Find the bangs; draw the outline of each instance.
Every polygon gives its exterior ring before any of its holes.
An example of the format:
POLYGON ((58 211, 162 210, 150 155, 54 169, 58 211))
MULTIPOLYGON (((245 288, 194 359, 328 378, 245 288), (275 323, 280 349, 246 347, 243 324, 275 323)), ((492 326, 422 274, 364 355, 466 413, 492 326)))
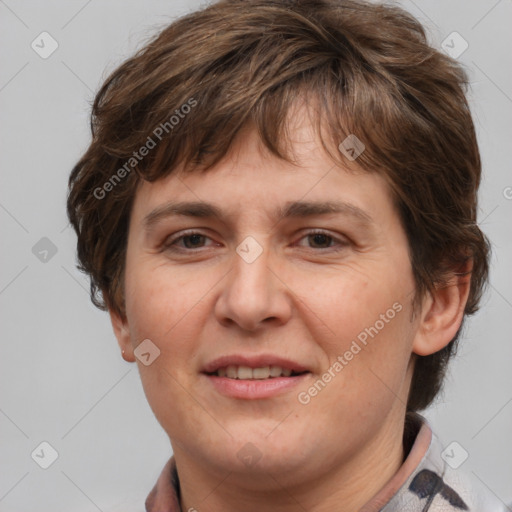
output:
MULTIPOLYGON (((343 165, 343 159, 337 147, 351 131, 341 121, 341 116, 329 116, 329 112, 337 112, 336 107, 332 105, 327 96, 316 84, 310 84, 303 82, 296 84, 288 82, 253 99, 245 90, 244 97, 232 105, 229 114, 222 112, 225 102, 222 94, 212 97, 200 93, 193 97, 201 111, 189 114, 175 130, 165 135, 155 148, 153 157, 137 167, 137 172, 142 179, 152 182, 168 175, 178 168, 183 172, 205 172, 220 162, 229 152, 236 138, 251 129, 255 129, 263 145, 272 155, 293 164, 297 163, 294 153, 294 143, 291 137, 291 123, 307 121, 311 124, 323 147, 335 164, 343 165), (297 112, 307 119, 296 119, 297 112), (198 117, 197 121, 193 118, 194 114, 198 117), (203 105, 210 105, 210 110, 203 105)), ((162 130, 157 129, 157 135, 162 130)))
MULTIPOLYGON (((119 163, 129 160, 145 146, 147 155, 133 164, 133 168, 141 179, 152 181, 165 177, 178 167, 187 170, 200 168, 207 171, 227 154, 236 136, 249 125, 256 129, 264 145, 274 156, 293 162, 288 123, 298 105, 304 106, 326 152, 337 164, 343 161, 337 147, 350 134, 356 132, 358 137, 369 141, 371 131, 353 121, 358 118, 374 123, 362 111, 368 98, 355 92, 368 86, 364 74, 358 77, 355 55, 340 52, 340 48, 325 48, 320 54, 317 41, 312 40, 312 34, 300 34, 312 28, 297 23, 296 32, 287 35, 285 31, 253 29, 254 34, 244 34, 244 38, 237 42, 233 33, 229 37, 229 44, 214 46, 205 41, 205 46, 177 73, 173 66, 154 65, 151 73, 135 76, 128 70, 121 69, 107 82, 99 93, 93 109, 92 130, 102 141, 104 151, 119 163), (123 89, 124 105, 120 101, 119 89, 123 89)), ((153 47, 160 46, 157 40, 136 58, 141 59, 169 59, 168 54, 147 56, 153 47)))

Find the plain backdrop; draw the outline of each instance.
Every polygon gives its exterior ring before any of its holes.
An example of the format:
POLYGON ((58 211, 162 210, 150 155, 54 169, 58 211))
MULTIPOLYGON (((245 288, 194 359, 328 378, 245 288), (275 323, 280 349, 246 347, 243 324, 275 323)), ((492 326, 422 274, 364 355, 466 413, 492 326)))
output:
MULTIPOLYGON (((147 405, 136 366, 122 361, 107 314, 95 309, 89 301, 87 278, 75 269, 75 236, 64 213, 69 171, 89 143, 88 117, 91 100, 104 78, 157 30, 180 15, 201 6, 199 1, 44 0, 0 0, 1 65, 0 70, 0 156, 1 160, 0 215, 2 242, 0 273, 1 342, 0 365, 0 511, 18 512, 97 511, 142 511, 144 500, 171 454, 169 441, 147 405), (47 442, 59 456, 49 468, 43 470, 37 456, 44 449, 47 462, 53 453, 47 442), (52 45, 58 48, 45 59, 40 55, 52 50, 52 45)), ((480 312, 468 322, 457 359, 451 366, 444 393, 425 414, 444 443, 458 442, 470 455, 460 468, 472 473, 504 502, 512 503, 512 323, 511 230, 512 208, 512 175, 510 171, 512 95, 510 51, 512 47, 512 2, 508 0, 405 0, 399 3, 426 24, 432 43, 440 48, 447 37, 454 50, 466 49, 458 58, 469 71, 472 86, 470 98, 479 138, 485 175, 481 190, 479 220, 493 244, 491 283, 480 312)))

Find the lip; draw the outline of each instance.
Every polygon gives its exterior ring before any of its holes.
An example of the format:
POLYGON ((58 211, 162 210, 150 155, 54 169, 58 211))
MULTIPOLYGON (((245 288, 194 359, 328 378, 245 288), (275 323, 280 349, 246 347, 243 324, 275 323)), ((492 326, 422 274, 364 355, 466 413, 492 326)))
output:
POLYGON ((251 400, 270 398, 287 392, 300 384, 311 375, 311 370, 298 362, 270 354, 250 355, 235 354, 222 356, 213 360, 205 365, 201 373, 218 393, 233 398, 251 400), (246 366, 252 368, 259 368, 267 366, 277 366, 297 372, 308 372, 286 377, 277 377, 265 379, 233 379, 225 377, 220 377, 214 374, 219 368, 230 366, 246 366))
POLYGON ((238 366, 246 366, 252 368, 259 368, 267 366, 277 366, 297 372, 302 372, 311 371, 306 367, 297 362, 277 356, 269 354, 251 355, 234 354, 219 357, 206 364, 202 370, 202 372, 207 374, 215 372, 220 368, 226 367, 231 365, 238 366))
POLYGON ((280 377, 258 380, 244 380, 234 379, 213 375, 203 374, 216 391, 223 395, 233 398, 251 400, 270 398, 284 393, 299 385, 312 374, 304 373, 300 375, 287 377, 280 377))

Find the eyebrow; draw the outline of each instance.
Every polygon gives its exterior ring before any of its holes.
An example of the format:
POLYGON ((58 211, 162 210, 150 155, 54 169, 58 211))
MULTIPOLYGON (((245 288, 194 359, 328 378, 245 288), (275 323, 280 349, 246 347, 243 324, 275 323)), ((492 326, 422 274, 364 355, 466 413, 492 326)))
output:
MULTIPOLYGON (((293 201, 285 204, 284 207, 279 207, 275 210, 274 214, 276 218, 302 218, 330 214, 341 214, 352 217, 366 225, 372 224, 373 220, 369 214, 360 208, 352 204, 341 201, 293 201)), ((155 225, 163 219, 174 216, 182 216, 198 218, 212 218, 223 220, 229 216, 220 208, 215 205, 205 202, 198 201, 194 202, 169 202, 157 207, 144 217, 143 224, 146 230, 150 230, 155 225)))

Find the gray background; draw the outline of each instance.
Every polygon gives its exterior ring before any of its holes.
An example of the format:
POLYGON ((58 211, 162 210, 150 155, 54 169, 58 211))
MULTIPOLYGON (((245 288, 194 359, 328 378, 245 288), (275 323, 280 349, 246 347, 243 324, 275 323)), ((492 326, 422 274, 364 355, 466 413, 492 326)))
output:
MULTIPOLYGON (((167 436, 155 420, 143 394, 136 367, 122 360, 106 314, 95 309, 89 301, 87 279, 74 268, 75 236, 64 215, 68 173, 89 142, 88 114, 90 102, 102 79, 150 35, 177 16, 200 6, 199 1, 0 0, 0 33, 2 64, 0 70, 0 155, 1 161, 0 218, 3 246, 0 269, 1 346, 0 369, 0 511, 141 511, 144 500, 171 453, 167 436), (43 440, 49 442, 60 456, 47 470, 39 467, 30 455, 43 440), (49 32, 60 46, 51 56, 44 60, 30 46, 43 30, 49 32), (46 236, 58 250, 53 256, 47 240, 38 241, 46 236)), ((446 0, 405 1, 400 3, 425 23, 436 46, 456 30, 470 46, 459 58, 469 69, 472 86, 471 101, 481 147, 485 176, 481 191, 480 223, 494 244, 491 283, 480 313, 468 323, 458 359, 452 364, 444 395, 426 413, 445 446, 456 440, 470 455, 460 468, 473 473, 504 502, 512 502, 512 348, 511 337, 512 295, 511 260, 512 177, 509 166, 512 101, 510 50, 512 46, 512 1, 446 0)), ((461 48, 459 40, 447 39, 450 45, 461 48)))

